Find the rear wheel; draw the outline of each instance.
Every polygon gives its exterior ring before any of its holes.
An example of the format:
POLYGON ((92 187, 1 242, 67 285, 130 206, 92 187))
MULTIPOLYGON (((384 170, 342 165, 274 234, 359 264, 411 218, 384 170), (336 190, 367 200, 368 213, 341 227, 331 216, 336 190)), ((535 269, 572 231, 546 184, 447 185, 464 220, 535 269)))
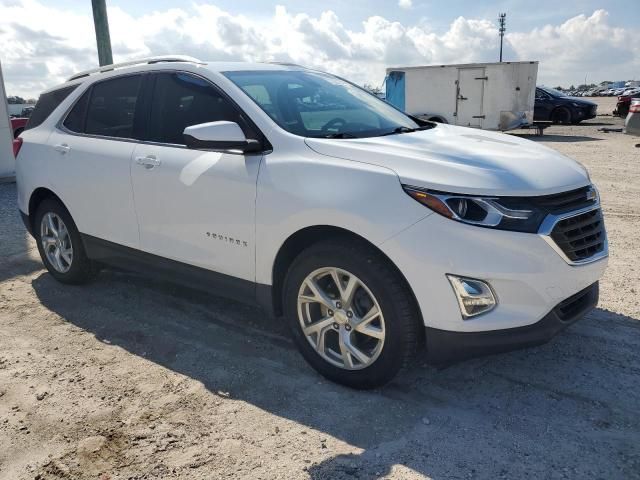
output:
POLYGON ((570 110, 565 107, 558 107, 554 109, 551 115, 551 121, 556 124, 570 124, 572 120, 572 116, 570 110))
POLYGON ((88 282, 97 274, 98 268, 96 264, 87 258, 80 235, 72 218, 64 206, 58 200, 47 198, 39 205, 36 211, 34 227, 34 233, 41 258, 45 266, 53 277, 62 283, 75 284, 80 284, 88 282))
POLYGON ((344 240, 332 240, 316 244, 301 253, 292 264, 285 280, 283 304, 295 340, 305 359, 320 373, 331 380, 355 388, 374 388, 384 385, 412 360, 422 340, 421 323, 411 295, 405 282, 387 260, 369 246, 344 240))

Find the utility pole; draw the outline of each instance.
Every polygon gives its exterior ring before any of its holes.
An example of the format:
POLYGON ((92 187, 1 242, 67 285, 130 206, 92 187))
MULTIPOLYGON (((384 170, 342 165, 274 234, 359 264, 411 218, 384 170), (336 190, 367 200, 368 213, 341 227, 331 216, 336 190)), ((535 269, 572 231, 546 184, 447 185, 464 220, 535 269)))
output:
POLYGON ((506 20, 506 13, 500 13, 499 16, 499 24, 500 46, 500 52, 499 61, 502 62, 503 60, 503 42, 504 34, 506 30, 505 22, 506 20))
POLYGON ((113 64, 112 52, 111 45, 107 13, 105 0, 92 0, 92 5, 99 61, 99 66, 113 64))

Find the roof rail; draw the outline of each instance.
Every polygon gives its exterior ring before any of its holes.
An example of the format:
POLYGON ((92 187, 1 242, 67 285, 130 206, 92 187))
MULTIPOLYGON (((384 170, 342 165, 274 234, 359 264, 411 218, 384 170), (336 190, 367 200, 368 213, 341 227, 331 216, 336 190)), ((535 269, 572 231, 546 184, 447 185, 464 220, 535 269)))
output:
POLYGON ((191 56, 175 55, 170 56, 157 56, 149 57, 118 63, 111 64, 79 72, 68 79, 67 81, 71 81, 74 80, 97 73, 101 73, 129 66, 145 64, 150 64, 166 62, 185 62, 198 63, 202 64, 204 62, 191 56))
POLYGON ((308 69, 307 67, 295 63, 289 62, 269 61, 264 63, 268 64, 286 66, 303 68, 304 69, 308 69))

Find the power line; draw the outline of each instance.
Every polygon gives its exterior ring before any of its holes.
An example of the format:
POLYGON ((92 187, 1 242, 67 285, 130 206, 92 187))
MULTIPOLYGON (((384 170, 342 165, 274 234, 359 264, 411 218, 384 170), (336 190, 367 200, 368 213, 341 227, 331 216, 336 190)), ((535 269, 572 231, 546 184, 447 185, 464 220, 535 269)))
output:
POLYGON ((504 34, 506 30, 506 13, 500 13, 499 16, 499 24, 500 46, 500 52, 499 61, 502 62, 503 60, 503 42, 504 34))

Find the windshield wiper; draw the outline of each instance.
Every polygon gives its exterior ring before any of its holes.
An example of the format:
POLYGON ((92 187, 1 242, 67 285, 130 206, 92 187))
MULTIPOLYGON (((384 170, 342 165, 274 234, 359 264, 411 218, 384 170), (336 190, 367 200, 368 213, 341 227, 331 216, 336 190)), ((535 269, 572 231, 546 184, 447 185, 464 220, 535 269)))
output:
POLYGON ((334 139, 358 138, 360 138, 355 135, 347 132, 336 132, 338 133, 333 133, 323 136, 323 138, 334 139))
POLYGON ((410 128, 405 126, 401 126, 397 127, 391 131, 382 134, 379 136, 385 136, 406 133, 410 133, 429 129, 434 128, 435 125, 426 125, 420 127, 414 128, 410 128))

